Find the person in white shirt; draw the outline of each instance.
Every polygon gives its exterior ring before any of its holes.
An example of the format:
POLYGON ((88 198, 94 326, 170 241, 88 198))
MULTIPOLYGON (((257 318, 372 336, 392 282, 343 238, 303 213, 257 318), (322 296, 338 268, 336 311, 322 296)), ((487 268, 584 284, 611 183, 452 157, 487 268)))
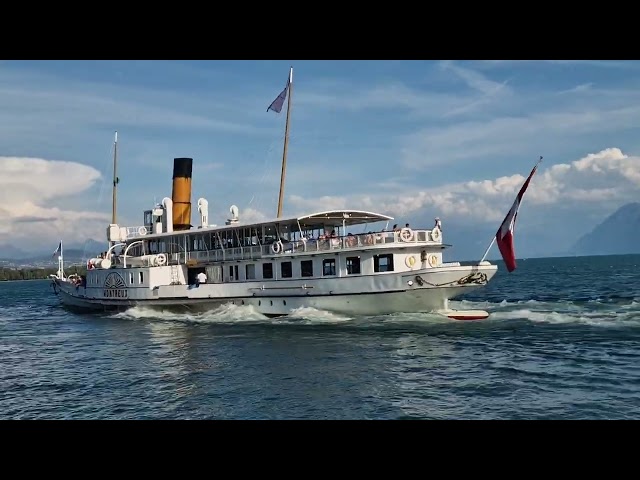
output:
POLYGON ((198 284, 205 283, 207 282, 207 277, 205 273, 203 272, 201 272, 196 276, 198 284))

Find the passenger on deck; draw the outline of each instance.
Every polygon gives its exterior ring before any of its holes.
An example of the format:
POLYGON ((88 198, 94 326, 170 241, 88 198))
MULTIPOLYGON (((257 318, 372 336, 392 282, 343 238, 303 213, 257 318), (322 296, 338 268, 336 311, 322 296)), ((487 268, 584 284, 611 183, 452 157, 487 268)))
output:
POLYGON ((207 276, 205 272, 201 272, 197 274, 196 279, 196 286, 199 286, 199 284, 206 283, 207 281, 207 276))

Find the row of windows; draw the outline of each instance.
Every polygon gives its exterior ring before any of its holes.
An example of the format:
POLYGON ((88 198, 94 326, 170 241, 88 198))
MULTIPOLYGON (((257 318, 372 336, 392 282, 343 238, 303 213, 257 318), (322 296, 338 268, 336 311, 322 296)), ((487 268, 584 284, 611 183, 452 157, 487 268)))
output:
MULTIPOLYGON (((385 272, 394 271, 393 254, 384 254, 373 256, 373 272, 385 272)), ((346 271, 348 275, 352 275, 361 274, 361 260, 359 256, 346 257, 346 271)), ((322 276, 335 276, 337 273, 335 257, 322 260, 322 267, 321 272, 322 276)), ((314 277, 313 260, 300 260, 300 275, 303 277, 314 277)), ((284 261, 280 263, 280 278, 293 278, 293 261, 284 261)), ((274 268, 273 263, 264 263, 262 266, 262 279, 274 279, 274 268)), ((256 279, 255 264, 247 264, 245 268, 246 281, 256 279)), ((229 267, 229 276, 230 280, 239 280, 239 269, 238 265, 233 265, 229 267)))

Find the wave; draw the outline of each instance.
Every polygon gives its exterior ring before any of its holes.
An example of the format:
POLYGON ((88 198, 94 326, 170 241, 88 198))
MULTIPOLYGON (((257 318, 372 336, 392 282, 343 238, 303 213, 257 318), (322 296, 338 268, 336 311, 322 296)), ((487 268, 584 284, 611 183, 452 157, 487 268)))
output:
POLYGON ((249 305, 241 305, 227 304, 207 311, 195 313, 181 312, 136 306, 125 311, 114 314, 109 317, 121 319, 175 321, 193 323, 226 324, 245 324, 249 323, 278 324, 339 324, 351 321, 353 318, 309 307, 305 307, 294 310, 290 315, 272 318, 266 316, 256 311, 254 307, 249 305))
MULTIPOLYGON (((300 308, 285 316, 270 318, 256 311, 253 306, 228 304, 202 312, 180 312, 137 306, 109 316, 113 318, 136 320, 170 321, 206 324, 222 324, 319 325, 356 325, 383 324, 388 325, 470 323, 447 319, 439 315, 426 313, 398 313, 389 315, 369 316, 349 316, 309 307, 300 308)), ((640 302, 635 300, 622 304, 613 304, 596 300, 581 302, 568 300, 556 301, 544 301, 529 299, 512 301, 503 300, 499 302, 462 300, 450 302, 451 308, 464 310, 473 309, 487 310, 490 314, 490 318, 478 322, 504 322, 516 320, 523 320, 535 323, 562 324, 582 324, 603 327, 640 327, 640 302)))
POLYGON ((487 310, 491 316, 485 321, 501 321, 524 320, 536 323, 563 324, 583 324, 602 327, 640 327, 640 303, 634 300, 625 304, 613 304, 594 300, 590 302, 559 301, 549 302, 534 300, 517 301, 511 302, 504 300, 499 303, 464 301, 452 303, 452 308, 481 308, 487 310))

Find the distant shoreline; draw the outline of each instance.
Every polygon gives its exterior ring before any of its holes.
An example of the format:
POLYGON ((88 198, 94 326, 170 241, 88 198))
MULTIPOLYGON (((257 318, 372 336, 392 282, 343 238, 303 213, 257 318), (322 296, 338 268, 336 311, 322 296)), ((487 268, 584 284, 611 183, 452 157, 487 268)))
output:
POLYGON ((50 280, 47 278, 34 278, 32 279, 0 279, 0 282, 7 282, 5 283, 14 282, 19 282, 38 281, 43 281, 50 280))

